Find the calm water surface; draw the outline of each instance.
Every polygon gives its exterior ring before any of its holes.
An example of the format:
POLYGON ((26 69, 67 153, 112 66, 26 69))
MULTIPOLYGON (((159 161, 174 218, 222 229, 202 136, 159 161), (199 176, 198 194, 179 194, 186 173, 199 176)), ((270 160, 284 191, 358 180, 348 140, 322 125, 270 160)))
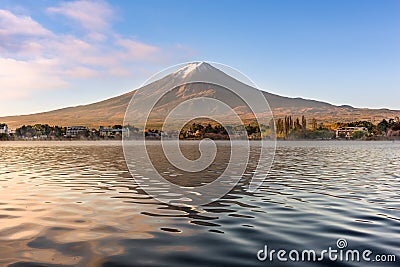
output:
MULTIPOLYGON (((230 193, 220 200, 200 208, 187 208, 171 206, 158 202, 145 194, 134 182, 125 164, 120 142, 1 142, 0 150, 0 266, 234 266, 265 266, 269 265, 298 266, 334 265, 331 261, 301 263, 259 262, 256 253, 266 245, 271 249, 313 249, 320 251, 329 247, 336 248, 336 239, 343 238, 347 240, 349 249, 370 249, 375 254, 394 254, 398 258, 396 263, 382 263, 381 266, 400 266, 400 143, 382 142, 286 142, 278 143, 275 160, 269 177, 255 194, 246 192, 241 182, 230 193)), ((346 262, 334 262, 342 266, 376 266, 378 263, 346 262)))

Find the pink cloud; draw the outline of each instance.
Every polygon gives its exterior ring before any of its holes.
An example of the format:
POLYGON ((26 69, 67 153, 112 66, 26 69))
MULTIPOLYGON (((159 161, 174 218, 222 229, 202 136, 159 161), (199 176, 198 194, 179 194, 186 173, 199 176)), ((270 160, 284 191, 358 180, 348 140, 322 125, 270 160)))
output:
POLYGON ((72 78, 91 78, 102 75, 101 74, 101 72, 90 68, 78 66, 78 67, 73 68, 65 71, 64 74, 72 78))
POLYGON ((61 14, 67 17, 72 19, 80 24, 84 28, 90 31, 101 31, 110 28, 110 21, 114 14, 112 7, 108 3, 101 1, 84 1, 66 2, 62 3, 57 7, 50 7, 46 9, 50 13, 61 14))
POLYGON ((72 81, 78 79, 92 79, 96 77, 108 78, 123 77, 130 80, 138 74, 147 71, 140 69, 147 63, 162 65, 170 63, 172 59, 180 58, 185 54, 187 49, 182 46, 172 47, 161 47, 145 43, 113 33, 111 27, 113 12, 112 8, 105 2, 78 1, 63 3, 56 7, 47 8, 48 13, 61 14, 78 23, 86 32, 81 36, 77 34, 63 34, 52 32, 30 17, 17 15, 7 10, 0 10, 0 95, 0 99, 7 99, 23 97, 27 97, 37 92, 67 88, 72 81))
POLYGON ((67 86, 67 84, 58 74, 58 66, 61 64, 55 60, 41 58, 39 59, 26 61, 0 57, 0 69, 2 70, 0 84, 0 100, 27 97, 36 91, 49 90, 63 88, 67 86))
POLYGON ((0 35, 6 36, 11 35, 23 35, 40 36, 44 36, 49 35, 52 33, 46 29, 38 23, 28 16, 18 16, 6 10, 0 10, 0 35))
POLYGON ((133 60, 131 61, 148 59, 150 58, 161 50, 160 48, 155 46, 146 44, 130 39, 128 39, 120 38, 116 40, 116 44, 124 48, 125 48, 126 52, 122 54, 122 60, 133 60))

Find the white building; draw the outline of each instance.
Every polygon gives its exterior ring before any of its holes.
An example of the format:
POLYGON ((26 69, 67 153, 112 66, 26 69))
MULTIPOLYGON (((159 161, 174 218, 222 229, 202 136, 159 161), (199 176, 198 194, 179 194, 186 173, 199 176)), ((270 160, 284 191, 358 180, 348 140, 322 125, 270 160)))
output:
POLYGON ((70 137, 85 136, 86 133, 88 133, 88 128, 83 126, 69 126, 71 127, 67 127, 66 132, 66 137, 70 137))
POLYGON ((118 128, 113 128, 100 126, 99 132, 101 137, 114 137, 118 136, 122 137, 129 137, 130 133, 129 129, 128 127, 118 128))
POLYGON ((368 133, 368 129, 365 127, 342 127, 336 130, 336 138, 343 136, 347 139, 349 139, 351 138, 353 133, 357 131, 361 131, 367 133, 368 133))
POLYGON ((0 134, 9 134, 9 130, 7 124, 0 124, 0 134))

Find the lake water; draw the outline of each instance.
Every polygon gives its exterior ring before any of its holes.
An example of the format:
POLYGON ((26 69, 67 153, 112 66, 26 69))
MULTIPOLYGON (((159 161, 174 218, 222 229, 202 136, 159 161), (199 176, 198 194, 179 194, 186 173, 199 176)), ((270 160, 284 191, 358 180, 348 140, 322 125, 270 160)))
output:
POLYGON ((199 208, 177 207, 161 203, 148 196, 133 181, 124 160, 121 144, 117 142, 0 142, 0 266, 245 266, 315 266, 319 265, 352 266, 400 266, 400 143, 384 142, 322 142, 278 142, 275 159, 269 177, 255 193, 248 193, 241 182, 228 194, 218 201, 199 208), (337 239, 346 239, 348 249, 371 250, 374 254, 395 255, 397 261, 384 263, 370 262, 340 261, 333 262, 325 258, 323 262, 263 261, 257 260, 257 252, 267 245, 268 249, 303 250, 313 249, 319 252, 330 247, 337 249, 337 239))

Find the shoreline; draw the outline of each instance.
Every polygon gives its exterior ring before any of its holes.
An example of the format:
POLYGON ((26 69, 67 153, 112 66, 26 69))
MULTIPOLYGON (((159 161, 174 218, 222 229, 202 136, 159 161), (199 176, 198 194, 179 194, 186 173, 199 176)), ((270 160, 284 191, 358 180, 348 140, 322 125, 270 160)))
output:
MULTIPOLYGON (((272 141, 281 142, 316 142, 400 142, 400 137, 395 139, 275 139, 277 140, 270 139, 262 140, 250 139, 247 140, 251 142, 268 141, 268 142, 272 141)), ((44 139, 34 140, 27 140, 20 139, 16 140, 0 140, 0 144, 5 143, 11 143, 18 142, 22 143, 27 142, 31 143, 42 142, 56 142, 63 143, 84 142, 123 142, 124 140, 120 139, 101 139, 97 140, 83 139, 61 140, 48 140, 44 139)), ((205 139, 179 139, 179 141, 190 142, 194 142, 192 141, 198 142, 205 139)), ((225 142, 230 142, 230 140, 224 139, 211 139, 212 141, 225 142)), ((156 142, 161 141, 161 139, 144 139, 148 142, 156 142)), ((140 139, 134 139, 132 140, 125 140, 126 141, 143 141, 140 139)), ((177 139, 166 139, 163 141, 174 141, 177 139)), ((231 140, 234 141, 248 141, 244 140, 231 140)))

